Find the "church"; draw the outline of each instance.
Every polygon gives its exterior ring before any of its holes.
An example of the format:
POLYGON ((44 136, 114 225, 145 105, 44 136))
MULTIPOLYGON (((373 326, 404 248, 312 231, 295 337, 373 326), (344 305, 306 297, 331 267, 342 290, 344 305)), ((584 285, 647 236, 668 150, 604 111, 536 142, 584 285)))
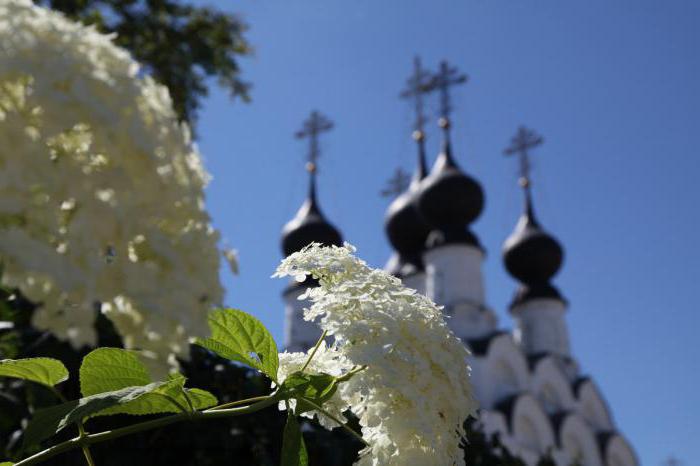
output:
MULTIPOLYGON (((465 82, 467 78, 444 61, 436 73, 426 72, 416 58, 414 71, 402 96, 415 103, 416 118, 414 134, 417 157, 415 171, 409 183, 397 183, 401 190, 385 212, 385 231, 394 253, 387 263, 386 270, 443 307, 452 331, 469 349, 473 389, 480 406, 478 425, 488 435, 498 434, 504 446, 527 463, 534 464, 544 455, 550 455, 558 465, 609 466, 637 466, 639 461, 633 448, 614 423, 610 408, 593 378, 581 370, 571 350, 566 321, 567 301, 551 281, 562 265, 564 252, 560 242, 543 227, 536 215, 532 199, 528 151, 542 143, 542 137, 523 127, 519 128, 505 154, 518 157, 520 165, 520 183, 523 193, 523 211, 502 248, 503 265, 520 285, 508 307, 516 325, 514 329, 499 328, 495 313, 485 300, 482 268, 485 252, 470 226, 484 209, 484 193, 478 181, 460 168, 455 159, 450 138, 450 87, 465 82), (429 170, 425 148, 423 96, 435 92, 439 95, 442 149, 429 170)), ((332 128, 332 123, 317 112, 313 112, 296 137, 310 139, 308 171, 310 180, 308 196, 294 218, 282 230, 282 249, 285 257, 312 242, 342 245, 342 234, 326 217, 320 208, 316 185, 316 159, 319 153, 317 135, 332 128)), ((321 333, 317 326, 302 319, 306 303, 297 299, 314 282, 309 279, 302 283, 292 282, 283 292, 285 307, 285 347, 291 351, 305 351, 315 343, 321 333)))

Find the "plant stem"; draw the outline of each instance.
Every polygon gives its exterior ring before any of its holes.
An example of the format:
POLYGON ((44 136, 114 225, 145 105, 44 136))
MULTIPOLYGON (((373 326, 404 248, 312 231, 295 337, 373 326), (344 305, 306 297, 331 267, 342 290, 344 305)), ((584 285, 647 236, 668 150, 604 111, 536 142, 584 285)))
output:
MULTIPOLYGON (((88 445, 81 445, 81 448, 87 463, 88 463, 88 466, 95 466, 95 463, 93 459, 90 451, 88 445)), ((82 421, 78 422, 79 438, 85 438, 86 434, 83 423, 82 421)))
POLYGON ((266 396, 261 396, 240 400, 235 401, 223 404, 211 408, 207 411, 219 410, 229 408, 236 406, 245 405, 260 401, 265 400, 275 395, 264 395, 266 396))
POLYGON ((82 446, 82 451, 86 460, 88 464, 88 466, 95 466, 95 463, 91 455, 89 448, 86 446, 82 446))
MULTIPOLYGON (((166 394, 162 393, 160 394, 175 406, 183 413, 185 413, 189 412, 189 410, 172 397, 166 394)), ((188 402, 189 404, 189 399, 188 402)))
POLYGON ((336 378, 337 382, 345 382, 349 380, 353 376, 357 373, 367 369, 367 368, 366 364, 362 366, 357 366, 352 369, 345 374, 341 376, 336 378))
POLYGON ((189 408, 189 412, 194 412, 196 411, 193 404, 191 399, 187 391, 188 390, 183 387, 181 389, 185 399, 189 408))
POLYGON ((327 330, 324 330, 314 347, 302 368, 301 367, 300 372, 303 372, 307 367, 316 353, 321 344, 324 340, 327 334, 327 330))
POLYGON ((371 448, 371 445, 358 433, 349 427, 342 421, 332 414, 328 412, 314 402, 302 397, 300 399, 312 406, 315 410, 330 418, 344 428, 365 445, 371 448))
POLYGON ((41 463, 57 455, 71 450, 136 433, 162 427, 186 420, 204 420, 238 416, 255 412, 266 408, 278 402, 278 396, 271 396, 264 400, 248 406, 227 409, 207 410, 201 412, 187 413, 182 413, 143 422, 112 430, 77 437, 48 448, 15 464, 15 466, 29 466, 41 463))

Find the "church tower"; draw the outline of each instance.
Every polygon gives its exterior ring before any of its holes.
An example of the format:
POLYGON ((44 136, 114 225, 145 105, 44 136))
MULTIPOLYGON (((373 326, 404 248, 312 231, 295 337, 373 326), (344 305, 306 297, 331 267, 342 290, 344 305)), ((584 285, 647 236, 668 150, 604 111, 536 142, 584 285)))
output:
MULTIPOLYGON (((570 349, 568 333, 564 317, 567 302, 550 282, 561 266, 563 259, 563 250, 558 241, 541 227, 534 212, 531 189, 529 150, 541 144, 543 139, 530 130, 521 126, 511 141, 511 146, 505 150, 505 155, 515 155, 519 156, 520 174, 519 182, 524 194, 524 205, 523 212, 514 230, 503 245, 503 259, 508 272, 521 284, 510 306, 510 311, 516 322, 514 333, 515 339, 526 355, 531 356, 546 353, 556 355, 565 366, 570 364, 570 349)), ((575 368, 569 367, 569 374, 575 374, 575 368)))
MULTIPOLYGON (((329 222, 321 211, 316 192, 317 161, 320 154, 318 142, 318 135, 333 128, 332 122, 316 111, 313 111, 301 130, 294 135, 297 139, 309 138, 309 150, 306 168, 309 174, 309 188, 307 197, 295 216, 282 229, 282 252, 286 257, 313 242, 329 245, 335 245, 339 246, 343 244, 342 236, 336 227, 329 222)), ((285 302, 285 348, 290 351, 304 351, 315 344, 321 334, 318 325, 312 322, 305 321, 303 317, 303 310, 307 303, 298 299, 308 288, 317 285, 312 277, 307 277, 304 282, 297 282, 292 279, 289 284, 283 292, 283 298, 285 302)))
MULTIPOLYGON (((389 272, 444 307, 448 325, 470 350, 469 363, 474 394, 480 405, 476 428, 488 435, 497 435, 509 452, 533 466, 548 455, 556 466, 638 466, 639 462, 632 446, 617 428, 606 400, 592 377, 582 375, 571 351, 565 317, 567 302, 551 282, 563 263, 564 252, 560 242, 542 227, 535 214, 530 176, 529 151, 543 142, 541 137, 521 126, 504 154, 518 156, 524 201, 523 211, 513 231, 504 243, 502 252, 505 268, 520 284, 508 309, 516 322, 514 331, 498 328, 494 312, 486 305, 482 268, 485 253, 471 226, 484 209, 484 194, 480 184, 460 168, 454 157, 450 137, 450 88, 468 79, 444 61, 436 74, 425 72, 416 58, 413 73, 402 96, 413 100, 416 114, 413 135, 416 145, 417 162, 413 178, 399 170, 385 193, 397 195, 385 213, 385 232, 395 252, 386 267, 389 272), (431 170, 427 174, 423 108, 423 96, 434 91, 439 95, 440 125, 442 136, 442 148, 431 170)), ((332 123, 314 111, 296 137, 309 139, 309 195, 296 215, 283 229, 282 248, 286 257, 312 242, 341 245, 342 235, 323 215, 317 200, 316 185, 319 133, 332 129, 332 123)), ((303 309, 307 304, 297 298, 316 284, 310 276, 303 283, 291 282, 283 294, 286 314, 285 342, 287 350, 302 351, 314 345, 321 333, 318 325, 303 320, 303 309)))
POLYGON ((449 92, 451 86, 466 82, 467 77, 443 61, 439 70, 432 78, 430 90, 437 90, 440 95, 440 115, 439 124, 443 135, 442 148, 429 175, 421 181, 417 198, 418 211, 431 228, 423 255, 426 272, 426 293, 433 301, 444 306, 446 314, 450 316, 448 322, 455 334, 465 340, 484 338, 495 330, 496 318, 492 311, 485 306, 485 294, 481 267, 484 257, 484 251, 469 225, 480 215, 484 205, 484 193, 478 182, 460 169, 453 156, 450 138, 450 120, 451 106, 449 92))
POLYGON ((416 120, 414 126, 413 137, 417 146, 417 162, 413 176, 407 188, 402 186, 401 171, 397 171, 397 176, 392 180, 394 185, 385 194, 401 193, 388 207, 385 217, 385 231, 395 253, 388 262, 386 270, 403 281, 404 285, 414 289, 421 293, 425 294, 426 275, 422 256, 430 228, 417 210, 417 197, 420 190, 420 185, 426 175, 425 140, 423 106, 422 96, 429 90, 429 74, 421 68, 420 58, 416 57, 414 61, 414 74, 408 80, 408 88, 401 93, 401 97, 414 99, 415 104, 416 120))

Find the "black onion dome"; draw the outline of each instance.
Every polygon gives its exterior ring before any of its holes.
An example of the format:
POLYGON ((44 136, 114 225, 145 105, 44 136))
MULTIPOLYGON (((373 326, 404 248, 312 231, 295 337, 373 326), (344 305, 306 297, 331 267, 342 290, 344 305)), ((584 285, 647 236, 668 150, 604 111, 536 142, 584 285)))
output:
POLYGON ((414 265, 420 269, 422 265, 421 254, 425 247, 426 240, 430 232, 430 228, 418 211, 416 202, 421 181, 425 178, 426 171, 424 150, 422 140, 419 140, 418 163, 412 180, 407 190, 397 197, 388 208, 385 215, 385 231, 392 246, 399 254, 401 263, 406 262, 414 265))
POLYGON ((309 196, 297 213, 295 217, 284 226, 282 232, 282 249, 285 257, 300 250, 304 247, 313 242, 320 243, 324 245, 335 245, 339 246, 343 244, 342 236, 338 230, 326 219, 321 210, 316 199, 315 178, 315 174, 311 173, 310 189, 309 196))
POLYGON ((409 189, 396 198, 390 205, 385 216, 385 230, 389 240, 395 250, 402 255, 412 255, 421 252, 424 248, 430 229, 418 212, 416 205, 416 197, 417 191, 413 189, 409 189))
POLYGON ((438 157, 429 175, 422 181, 417 199, 418 210, 425 220, 438 231, 433 233, 428 241, 430 246, 447 243, 465 243, 480 246, 477 237, 468 230, 468 225, 474 221, 481 213, 484 205, 484 193, 479 183, 473 178, 461 171, 451 156, 449 142, 438 157))
POLYGON ((506 268, 510 274, 524 285, 517 293, 513 305, 526 300, 538 297, 548 297, 561 298, 560 294, 549 282, 554 275, 559 271, 563 261, 564 252, 558 241, 542 229, 535 217, 530 198, 529 192, 526 192, 526 202, 525 211, 520 218, 512 234, 508 237, 503 246, 503 256, 506 268))

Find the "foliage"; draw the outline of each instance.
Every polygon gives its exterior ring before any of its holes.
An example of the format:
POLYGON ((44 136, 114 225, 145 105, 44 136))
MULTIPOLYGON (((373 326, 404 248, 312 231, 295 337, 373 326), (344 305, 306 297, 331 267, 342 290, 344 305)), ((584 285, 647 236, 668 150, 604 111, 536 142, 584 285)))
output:
POLYGON ((10 377, 14 377, 52 387, 68 378, 68 372, 64 365, 59 361, 51 358, 26 358, 28 359, 15 360, 7 359, 2 361, 0 365, 0 376, 10 377))
POLYGON ((136 60, 145 65, 146 71, 169 89, 175 109, 182 121, 194 124, 202 100, 208 93, 207 78, 215 78, 232 96, 248 100, 250 84, 241 79, 238 58, 251 54, 251 48, 244 36, 247 26, 239 17, 207 7, 193 5, 173 0, 34 0, 40 4, 62 12, 71 18, 96 27, 103 33, 116 33, 115 43, 131 52, 136 60))
POLYGON ((197 340, 197 344, 224 358, 246 364, 261 371, 276 383, 279 363, 277 347, 270 333, 259 320, 241 311, 235 310, 219 310, 210 313, 208 320, 211 333, 211 337, 197 340))
MULTIPOLYGON (((269 466, 280 464, 284 429, 289 414, 280 412, 273 406, 251 416, 207 421, 196 425, 196 436, 192 432, 192 425, 185 422, 164 427, 158 430, 122 438, 103 444, 95 444, 91 448, 96 464, 103 466, 120 466, 126 464, 174 464, 208 466, 232 463, 269 466)), ((205 388, 216 396, 222 404, 241 399, 255 398, 269 393, 269 378, 237 364, 231 364, 201 348, 193 347, 191 360, 181 364, 189 385, 205 388)), ((42 406, 55 403, 54 396, 36 384, 24 384, 19 380, 0 377, 0 438, 15 442, 8 445, 0 440, 0 459, 4 450, 7 458, 23 439, 12 432, 20 427, 20 419, 29 416, 28 409, 20 407, 26 403, 42 406), (10 427, 3 427, 3 422, 11 422, 10 427)), ((321 464, 325 466, 350 466, 355 460, 358 452, 364 445, 343 429, 327 430, 312 422, 304 421, 301 425, 310 465, 321 464)), ((465 426, 464 452, 466 463, 472 466, 524 466, 523 462, 503 449, 497 436, 486 437, 471 420, 465 426)), ((53 354, 65 359, 75 360, 75 349, 50 337, 41 339, 41 334, 24 329, 20 338, 23 343, 14 350, 27 354, 53 354)), ((131 425, 133 419, 124 415, 93 417, 88 423, 93 431, 110 430, 131 425)), ((82 461, 78 452, 70 452, 51 459, 51 464, 58 466, 72 466, 82 461)), ((68 396, 79 396, 78 376, 59 384, 57 388, 68 396)), ((101 332, 103 344, 118 345, 118 337, 110 332, 105 320, 101 332)), ((133 351, 113 352, 110 347, 93 353, 99 356, 102 351, 124 355, 125 359, 137 356, 133 351)), ((71 436, 65 430, 56 436, 57 441, 69 440, 71 436)), ((356 431, 360 428, 355 417, 350 416, 349 426, 356 431)), ((78 372, 79 361, 68 365, 73 375, 78 372)), ((148 420, 157 419, 160 415, 144 415, 140 419, 148 420)), ((20 314, 25 315, 30 312, 25 303, 20 314)), ((12 306, 17 307, 22 300, 14 299, 12 306)), ((27 452, 37 452, 36 448, 29 448, 27 452)), ((112 386, 105 386, 105 390, 112 390, 112 386)), ((539 466, 552 466, 542 462, 539 466)), ((90 358, 86 362, 99 360, 90 358)), ((134 365, 124 362, 127 367, 134 365)))
MULTIPOLYGON (((283 465, 308 465, 308 456, 295 413, 290 407, 290 402, 307 403, 322 412, 327 393, 334 391, 337 384, 347 382, 355 373, 348 373, 341 378, 325 374, 309 376, 302 371, 278 385, 268 395, 211 406, 211 402, 216 403, 215 397, 204 390, 184 388, 185 377, 178 374, 164 381, 152 382, 145 367, 134 352, 116 348, 98 348, 84 357, 80 370, 80 380, 83 397, 36 411, 24 433, 24 446, 37 445, 73 424, 78 426, 78 436, 47 449, 18 464, 36 464, 72 448, 82 448, 86 458, 92 458, 88 448, 93 444, 186 420, 204 420, 231 417, 252 413, 281 402, 287 407, 287 425, 284 431, 281 456, 283 465), (168 402, 176 414, 94 434, 87 433, 83 424, 93 417, 120 414, 147 414, 171 412, 168 402)), ((241 311, 228 309, 216 311, 212 320, 217 323, 216 332, 224 330, 226 334, 242 337, 250 346, 245 349, 255 354, 264 355, 275 345, 266 329, 255 319, 241 311)), ((49 382, 66 380, 57 368, 63 367, 60 362, 46 358, 40 359, 0 360, 0 375, 45 385, 49 382), (36 368, 51 368, 55 373, 45 377, 37 377, 36 368), (36 370, 16 370, 19 366, 36 370)), ((239 354, 234 353, 232 361, 240 362, 239 354)), ((264 371, 272 366, 261 366, 264 371)), ((272 377, 278 379, 275 372, 272 377)))

